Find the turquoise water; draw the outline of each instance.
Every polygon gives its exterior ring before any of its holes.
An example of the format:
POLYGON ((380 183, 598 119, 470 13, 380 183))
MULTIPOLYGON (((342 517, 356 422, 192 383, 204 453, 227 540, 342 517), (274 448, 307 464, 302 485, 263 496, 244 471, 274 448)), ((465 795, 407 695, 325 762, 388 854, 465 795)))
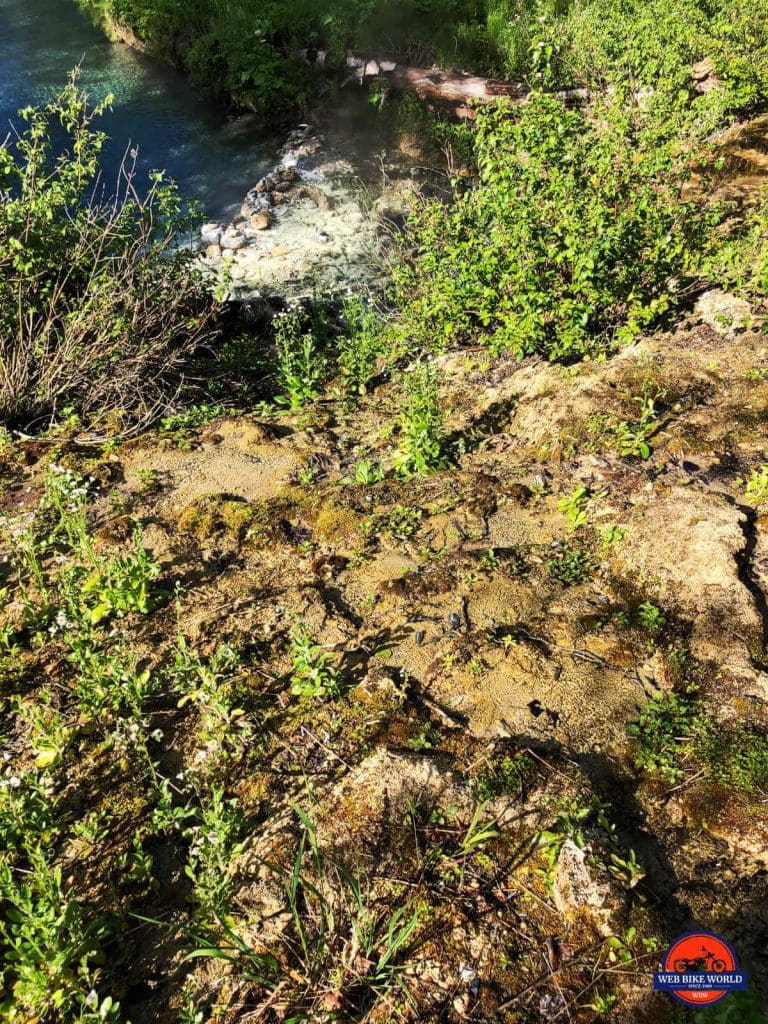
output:
POLYGON ((104 160, 104 181, 107 189, 115 179, 122 157, 128 148, 138 148, 140 173, 163 168, 178 182, 184 194, 201 200, 209 217, 218 218, 239 207, 244 195, 274 161, 275 144, 252 116, 229 119, 221 109, 195 91, 182 76, 121 44, 109 43, 72 0, 0 0, 0 139, 10 130, 19 108, 44 101, 56 93, 75 64, 82 67, 81 83, 94 102, 113 92, 115 98, 112 111, 104 115, 102 127, 111 136, 104 160))

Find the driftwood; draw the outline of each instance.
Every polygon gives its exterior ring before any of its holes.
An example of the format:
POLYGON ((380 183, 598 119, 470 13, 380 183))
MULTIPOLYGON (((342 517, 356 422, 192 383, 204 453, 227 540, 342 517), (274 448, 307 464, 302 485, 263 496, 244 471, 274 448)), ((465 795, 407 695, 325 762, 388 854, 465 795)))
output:
MULTIPOLYGON (((386 60, 366 59, 349 54, 345 63, 350 72, 347 81, 365 82, 380 79, 382 83, 395 90, 413 92, 421 99, 465 105, 471 103, 485 103, 504 98, 514 103, 523 103, 531 91, 520 84, 470 75, 457 71, 443 71, 437 68, 425 69, 386 60)), ((570 89, 555 93, 559 98, 572 102, 579 102, 590 98, 587 89, 570 89)), ((468 115, 471 109, 465 106, 462 109, 468 115)))
MULTIPOLYGON (((351 54, 345 59, 349 74, 347 81, 365 82, 379 79, 383 85, 396 90, 414 92, 420 99, 458 104, 457 113, 468 118, 474 117, 471 104, 486 103, 502 98, 517 104, 524 103, 531 90, 517 83, 469 75, 459 71, 443 71, 437 68, 425 69, 397 63, 390 60, 366 59, 351 54)), ((694 90, 700 94, 722 85, 710 61, 704 60, 690 67, 694 90)), ((556 91, 551 94, 567 103, 581 103, 590 100, 590 90, 583 88, 571 88, 556 91)), ((640 102, 648 90, 635 93, 635 100, 640 102)))

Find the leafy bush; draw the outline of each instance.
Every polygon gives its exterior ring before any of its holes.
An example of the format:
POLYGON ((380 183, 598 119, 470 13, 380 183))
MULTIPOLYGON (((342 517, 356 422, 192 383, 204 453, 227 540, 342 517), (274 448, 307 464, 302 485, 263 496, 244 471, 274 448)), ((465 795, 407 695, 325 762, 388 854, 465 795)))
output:
POLYGON ((735 218, 725 239, 716 239, 712 248, 709 274, 712 279, 726 282, 734 290, 763 306, 768 305, 768 187, 757 198, 756 202, 746 211, 743 217, 735 218))
POLYGON ((0 145, 0 362, 0 418, 30 421, 54 417, 69 406, 90 417, 117 410, 145 422, 167 407, 180 383, 180 368, 191 348, 200 344, 209 334, 211 307, 191 270, 190 255, 179 250, 180 202, 176 189, 157 174, 146 197, 139 197, 131 168, 125 166, 114 198, 99 193, 100 155, 105 136, 92 127, 105 104, 89 110, 74 73, 67 87, 47 105, 21 111, 27 129, 0 145), (63 131, 65 142, 60 148, 53 141, 63 131))
POLYGON ((768 27, 761 5, 753 0, 712 0, 704 5, 693 0, 579 0, 554 22, 552 30, 561 52, 561 84, 570 84, 570 80, 595 87, 611 83, 672 94, 693 103, 698 119, 756 106, 768 97, 768 27), (725 88, 705 96, 696 96, 691 66, 707 59, 725 88))
POLYGON ((480 182, 448 208, 436 201, 426 204, 416 218, 410 241, 416 254, 395 271, 395 295, 402 311, 399 329, 403 336, 434 348, 479 335, 495 351, 509 349, 521 357, 539 351, 551 359, 567 360, 605 349, 631 337, 670 308, 676 297, 672 280, 690 270, 706 219, 681 197, 687 170, 671 144, 663 144, 654 121, 623 107, 621 99, 595 109, 589 121, 554 97, 538 94, 518 113, 499 105, 479 115, 476 145, 480 182))
POLYGON ((422 364, 413 367, 406 372, 403 385, 403 402, 400 416, 401 438, 400 445, 392 460, 396 471, 404 476, 425 476, 447 465, 443 424, 443 414, 438 401, 438 378, 436 370, 422 364))

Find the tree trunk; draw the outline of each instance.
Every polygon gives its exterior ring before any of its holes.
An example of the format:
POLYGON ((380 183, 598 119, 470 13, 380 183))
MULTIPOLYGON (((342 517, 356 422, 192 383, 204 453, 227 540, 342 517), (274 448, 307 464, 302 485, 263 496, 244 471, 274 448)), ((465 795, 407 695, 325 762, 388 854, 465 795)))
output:
MULTIPOLYGON (((414 92, 421 100, 433 100, 463 105, 461 109, 467 113, 471 110, 465 105, 471 102, 486 103, 503 97, 514 103, 523 103, 531 91, 521 85, 493 79, 473 76, 456 71, 443 71, 436 68, 424 69, 385 60, 365 59, 350 55, 346 62, 351 73, 348 80, 367 81, 378 79, 396 90, 414 92)), ((571 89, 555 93, 559 98, 576 102, 588 99, 590 93, 584 89, 571 89)))

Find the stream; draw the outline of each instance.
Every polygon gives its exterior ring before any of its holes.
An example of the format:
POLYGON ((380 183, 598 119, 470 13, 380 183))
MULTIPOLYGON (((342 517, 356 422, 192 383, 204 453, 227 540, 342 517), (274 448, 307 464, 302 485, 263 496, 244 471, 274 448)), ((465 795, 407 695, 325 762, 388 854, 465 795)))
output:
POLYGON ((18 116, 19 108, 44 103, 56 95, 75 66, 80 66, 80 83, 93 105, 112 93, 113 106, 96 125, 109 136, 102 158, 102 184, 108 195, 113 191, 123 158, 136 149, 139 190, 152 170, 163 170, 178 183, 183 197, 199 202, 206 222, 197 243, 206 275, 216 288, 224 284, 230 298, 297 297, 380 283, 388 225, 407 210, 400 188, 413 188, 412 174, 398 154, 385 154, 381 126, 363 90, 341 89, 327 106, 321 127, 304 127, 279 136, 266 130, 255 115, 228 117, 221 107, 195 89, 183 75, 122 43, 110 42, 73 0, 0 0, 0 138, 25 124, 18 116))
POLYGON ((109 42, 72 0, 0 0, 0 139, 4 138, 12 123, 19 124, 16 111, 25 106, 45 102, 58 92, 73 67, 81 64, 81 83, 93 103, 113 92, 115 104, 98 125, 111 137, 104 155, 104 181, 107 189, 116 178, 123 155, 129 147, 138 147, 140 173, 162 168, 178 182, 184 195, 201 201, 207 217, 224 218, 239 208, 246 190, 275 162, 279 141, 265 132, 253 115, 229 120, 218 106, 200 95, 182 75, 124 45, 109 42))

